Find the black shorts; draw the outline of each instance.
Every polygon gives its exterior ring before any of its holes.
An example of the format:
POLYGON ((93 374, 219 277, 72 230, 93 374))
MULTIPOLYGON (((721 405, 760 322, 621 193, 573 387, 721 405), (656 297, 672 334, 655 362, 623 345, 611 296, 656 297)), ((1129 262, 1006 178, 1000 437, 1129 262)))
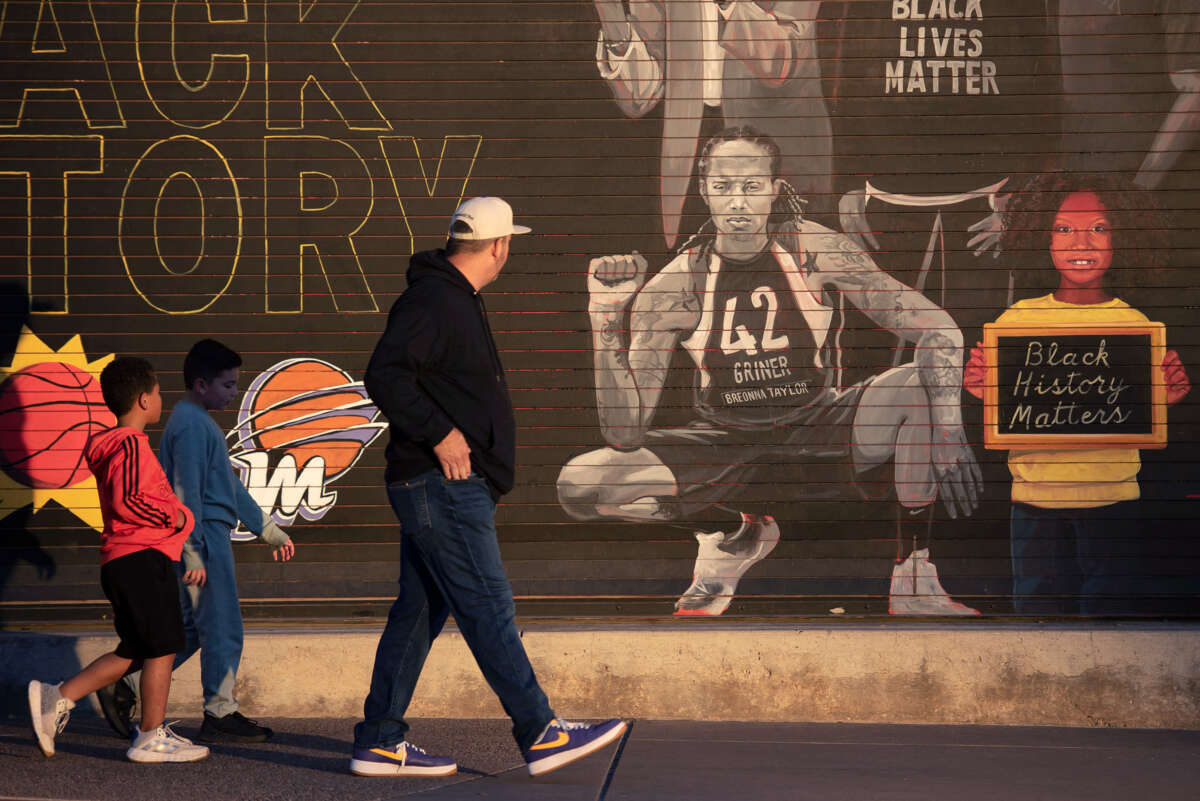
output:
POLYGON ((146 659, 176 654, 185 648, 185 636, 179 596, 179 583, 174 564, 164 553, 148 548, 104 563, 101 568, 101 582, 103 590, 113 608, 115 628, 120 640, 115 652, 120 657, 128 659, 146 659))
POLYGON ((788 424, 764 430, 745 430, 718 427, 706 422, 697 422, 683 428, 657 429, 647 432, 645 444, 674 474, 678 488, 677 512, 688 517, 713 504, 766 502, 778 497, 780 484, 788 485, 788 495, 810 499, 849 497, 847 487, 853 485, 854 473, 851 449, 853 421, 862 394, 871 381, 866 380, 811 406, 806 415, 788 424))

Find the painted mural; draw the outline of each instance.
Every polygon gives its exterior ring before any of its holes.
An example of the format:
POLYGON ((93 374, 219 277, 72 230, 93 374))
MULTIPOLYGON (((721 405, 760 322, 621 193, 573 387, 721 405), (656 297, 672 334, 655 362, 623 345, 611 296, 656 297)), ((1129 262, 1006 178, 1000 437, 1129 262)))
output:
POLYGON ((816 19, 820 2, 681 2, 596 0, 595 5, 601 28, 596 47, 596 64, 624 114, 639 118, 661 103, 663 119, 660 181, 662 232, 668 248, 676 242, 684 200, 693 176, 697 140, 706 116, 717 116, 728 126, 753 126, 772 137, 780 151, 781 174, 791 180, 805 200, 826 198, 832 189, 832 129, 820 83, 819 62, 816 56, 816 19))
MULTIPOLYGON (((721 507, 734 521, 725 531, 697 531, 699 546, 693 582, 676 603, 676 614, 720 615, 728 606, 741 575, 773 550, 781 534, 775 518, 738 511, 737 497, 765 474, 802 463, 821 472, 852 466, 854 475, 892 462, 898 519, 921 519, 940 495, 950 516, 974 512, 982 478, 963 428, 959 406, 962 336, 947 312, 887 274, 849 237, 803 218, 790 185, 779 176, 779 150, 773 139, 753 128, 731 128, 706 142, 699 161, 700 191, 712 216, 676 257, 647 282, 647 261, 639 254, 596 258, 589 265, 589 311, 593 331, 598 411, 609 448, 585 454, 567 463, 557 483, 563 508, 574 517, 609 516, 635 521, 686 520, 721 507), (842 315, 847 304, 863 311, 879 326, 914 344, 916 360, 846 387, 840 373, 842 315), (680 429, 650 429, 670 359, 680 346, 695 362, 694 422, 680 429), (768 224, 775 204, 782 204, 779 223, 768 224)), ((939 583, 926 546, 907 555, 892 584, 892 611, 935 614, 976 614, 974 610, 950 599, 939 583)), ((818 493, 832 489, 821 481, 818 493)))
MULTIPOLYGON (((307 521, 321 520, 337 502, 338 494, 328 486, 348 473, 366 449, 386 428, 386 423, 376 421, 379 413, 368 397, 361 381, 353 381, 348 374, 329 362, 313 358, 293 358, 277 363, 255 377, 244 394, 239 407, 236 427, 227 436, 231 443, 231 460, 240 472, 242 482, 259 506, 279 525, 292 525, 298 516, 307 521)), ((249 531, 234 532, 234 539, 255 539, 249 531)))
MULTIPOLYGON (((346 475, 384 428, 362 385, 332 363, 312 358, 292 358, 276 364, 253 379, 239 406, 237 427, 229 433, 231 460, 254 499, 280 525, 292 525, 298 516, 309 521, 319 520, 337 503, 337 493, 328 486, 346 475)), ((0 486, 0 509, 6 516, 27 509, 35 515, 51 500, 97 531, 102 526, 95 481, 84 460, 84 446, 91 435, 116 425, 115 418, 105 405, 99 389, 99 375, 114 353, 89 362, 79 335, 53 350, 26 327, 21 333, 11 365, 0 370, 0 448, 5 485, 0 486)), ((248 531, 234 531, 234 540, 254 540, 248 531)))
POLYGON ((95 390, 98 371, 114 354, 145 355, 158 368, 168 406, 182 390, 181 359, 193 341, 212 335, 243 354, 248 385, 237 409, 218 416, 236 473, 265 511, 304 540, 304 597, 252 558, 239 565, 240 597, 264 615, 383 615, 392 601, 397 537, 382 485, 384 423, 358 381, 413 252, 442 245, 447 217, 463 196, 502 195, 533 228, 487 299, 518 416, 518 486, 499 507, 500 536, 519 603, 527 614, 697 617, 1194 615, 1200 591, 1200 546, 1192 536, 1200 490, 1197 399, 1188 391, 1200 357, 1194 298, 1200 254, 1200 11, 1184 0, 580 0, 562 3, 184 2, 3 2, 0 31, 0 390, 0 620, 85 619, 102 609, 94 579, 95 488, 77 456, 89 433, 112 423, 95 390), (1005 422, 1039 430, 1027 447, 997 446, 1000 409, 1025 409, 1005 422), (1122 441, 1116 420, 1136 395, 1151 421, 1122 441), (1029 365, 995 343, 1019 323, 1029 365))
POLYGON ((0 514, 8 516, 30 505, 35 514, 51 500, 97 531, 102 527, 95 480, 84 461, 84 446, 91 435, 115 425, 115 418, 105 405, 99 386, 99 374, 114 354, 91 361, 86 357, 80 336, 74 336, 58 349, 50 348, 28 328, 23 328, 9 366, 0 370, 3 381, 0 385, 0 460, 4 475, 0 489, 0 514))

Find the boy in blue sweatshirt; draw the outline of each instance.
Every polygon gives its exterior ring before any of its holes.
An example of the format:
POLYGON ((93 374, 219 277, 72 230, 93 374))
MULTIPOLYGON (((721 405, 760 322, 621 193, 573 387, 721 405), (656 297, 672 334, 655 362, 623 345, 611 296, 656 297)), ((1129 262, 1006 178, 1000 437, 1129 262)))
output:
POLYGON ((223 434, 209 412, 226 409, 237 396, 241 356, 211 338, 196 342, 185 358, 183 370, 187 392, 172 410, 160 443, 159 458, 179 499, 193 511, 197 527, 183 546, 180 590, 188 646, 176 657, 176 668, 200 649, 204 718, 198 740, 205 742, 263 742, 271 736, 272 731, 243 716, 232 693, 243 647, 243 622, 239 605, 230 532, 240 522, 274 549, 273 556, 278 562, 291 559, 295 550, 291 539, 266 516, 234 474, 223 434))
MULTIPOLYGON (((190 509, 196 520, 194 531, 184 544, 181 563, 177 564, 186 646, 175 658, 176 669, 199 649, 205 714, 197 740, 204 742, 265 742, 273 731, 241 715, 233 690, 243 647, 243 623, 237 591, 231 531, 239 522, 273 548, 276 561, 291 560, 295 549, 290 537, 264 513, 234 474, 223 433, 209 413, 227 408, 237 396, 241 356, 212 338, 198 341, 186 355, 183 370, 187 391, 172 411, 159 445, 159 459, 176 495, 190 509)), ((98 694, 106 718, 118 733, 127 728, 134 701, 130 682, 119 682, 98 694)))

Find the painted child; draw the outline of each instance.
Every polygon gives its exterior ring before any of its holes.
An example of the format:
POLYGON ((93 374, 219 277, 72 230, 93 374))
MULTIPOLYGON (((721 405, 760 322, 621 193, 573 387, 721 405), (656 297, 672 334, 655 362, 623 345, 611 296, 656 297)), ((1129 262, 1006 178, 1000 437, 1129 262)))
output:
MULTIPOLYGON (((1058 613, 1095 615, 1125 612, 1137 569, 1121 543, 1137 539, 1141 525, 1138 449, 1126 446, 1086 449, 1011 450, 1008 459, 1012 482, 1010 529, 1014 610, 1020 614, 1058 613)), ((1149 322, 1146 316, 1113 294, 1119 287, 1136 285, 1136 270, 1153 270, 1164 265, 1168 256, 1166 220, 1152 205, 1150 194, 1105 176, 1054 174, 1037 177, 1013 197, 1005 223, 1005 253, 1032 258, 1044 273, 1044 252, 1057 272, 1057 288, 1051 294, 1014 303, 995 322, 1020 325, 1149 322)), ((1166 351, 1161 367, 1168 405, 1176 403, 1190 391, 1189 379, 1176 351, 1166 351)), ((973 348, 964 371, 964 389, 982 400, 987 372, 982 347, 973 348)))

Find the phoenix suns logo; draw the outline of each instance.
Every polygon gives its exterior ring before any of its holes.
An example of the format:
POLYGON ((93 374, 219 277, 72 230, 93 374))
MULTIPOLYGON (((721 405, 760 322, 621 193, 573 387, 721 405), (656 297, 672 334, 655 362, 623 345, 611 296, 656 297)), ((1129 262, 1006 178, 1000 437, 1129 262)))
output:
MULTIPOLYGON (((242 482, 260 507, 280 525, 292 524, 298 517, 312 522, 323 517, 336 503, 337 493, 328 487, 351 469, 374 439, 386 428, 386 422, 376 422, 379 412, 369 399, 361 381, 353 381, 347 373, 332 364, 315 358, 294 358, 276 363, 254 379, 241 401, 236 428, 229 433, 231 459, 240 472, 242 482)), ((252 539, 248 532, 236 531, 233 539, 252 539)))

